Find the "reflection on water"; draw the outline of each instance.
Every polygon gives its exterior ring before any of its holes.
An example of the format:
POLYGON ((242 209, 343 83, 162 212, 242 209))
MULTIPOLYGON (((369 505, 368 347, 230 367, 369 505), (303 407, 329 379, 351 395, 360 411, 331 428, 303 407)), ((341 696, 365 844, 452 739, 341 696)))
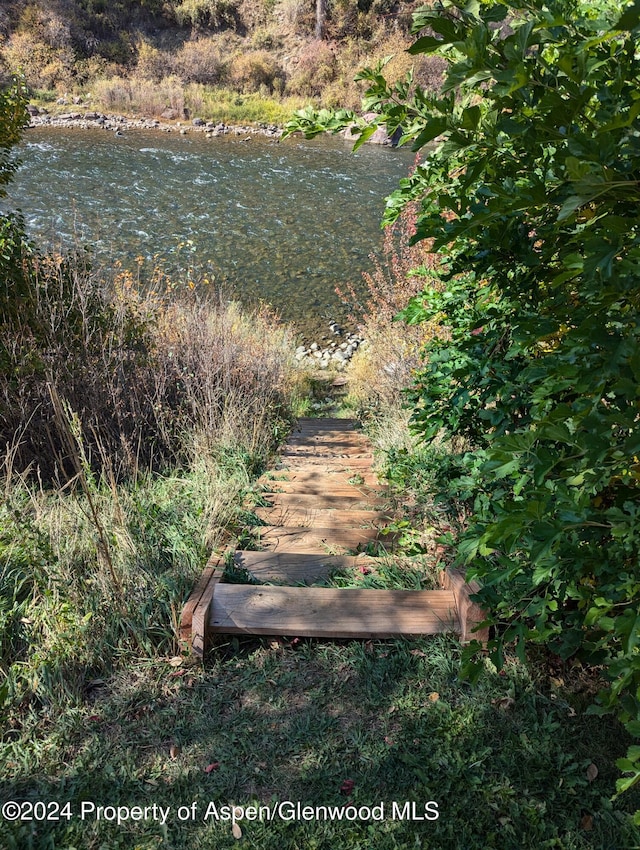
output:
POLYGON ((275 141, 257 136, 247 143, 231 136, 207 140, 201 133, 183 136, 133 131, 117 138, 107 131, 38 129, 29 130, 19 152, 22 163, 3 208, 21 207, 31 233, 64 244, 73 240, 93 243, 100 254, 130 262, 137 256, 181 263, 178 245, 190 242, 197 264, 211 267, 219 280, 227 281, 236 297, 246 302, 268 301, 288 320, 317 320, 341 311, 333 286, 347 280, 359 285, 362 271, 370 267, 369 254, 381 245, 380 223, 385 197, 409 168, 411 153, 366 145, 353 155, 350 145, 340 139, 275 141))

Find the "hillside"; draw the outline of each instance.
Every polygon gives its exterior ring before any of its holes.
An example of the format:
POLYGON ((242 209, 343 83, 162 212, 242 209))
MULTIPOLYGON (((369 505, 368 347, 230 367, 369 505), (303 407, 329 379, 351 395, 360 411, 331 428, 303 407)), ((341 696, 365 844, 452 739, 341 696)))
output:
MULTIPOLYGON (((389 78, 400 78, 417 63, 406 54, 412 10, 420 4, 412 0, 228 0, 50 0, 7 0, 0 9, 0 68, 5 75, 21 69, 34 98, 47 105, 63 97, 87 97, 103 109, 157 115, 169 107, 180 113, 186 106, 193 112, 205 114, 214 90, 222 101, 230 96, 264 100, 265 118, 280 119, 303 103, 356 107, 360 101, 360 91, 353 79, 358 69, 391 54, 396 54, 387 69, 389 78)), ((441 61, 423 56, 415 68, 417 79, 428 87, 440 78, 441 61)))

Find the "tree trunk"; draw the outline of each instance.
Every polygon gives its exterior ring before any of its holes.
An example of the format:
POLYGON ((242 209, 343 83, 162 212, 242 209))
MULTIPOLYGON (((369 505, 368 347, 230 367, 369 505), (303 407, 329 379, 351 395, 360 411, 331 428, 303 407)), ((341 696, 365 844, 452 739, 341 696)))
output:
POLYGON ((316 0, 316 24, 315 35, 318 40, 324 38, 328 4, 328 0, 316 0))

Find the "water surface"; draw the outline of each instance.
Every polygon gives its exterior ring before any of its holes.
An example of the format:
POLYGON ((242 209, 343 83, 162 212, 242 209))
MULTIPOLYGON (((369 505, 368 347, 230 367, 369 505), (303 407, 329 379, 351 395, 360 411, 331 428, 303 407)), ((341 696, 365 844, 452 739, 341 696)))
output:
POLYGON ((371 267, 369 255, 381 245, 380 221, 386 196, 407 172, 413 156, 407 151, 365 145, 355 154, 343 139, 327 138, 311 141, 292 139, 280 143, 258 135, 245 142, 233 135, 208 140, 198 132, 186 136, 132 130, 119 137, 105 130, 29 129, 18 153, 23 162, 3 204, 5 209, 21 207, 31 233, 51 243, 92 243, 99 255, 131 265, 137 256, 183 266, 188 262, 211 269, 219 282, 225 281, 233 295, 246 303, 269 302, 288 320, 319 322, 343 312, 333 287, 347 281, 360 285, 362 271, 371 267))

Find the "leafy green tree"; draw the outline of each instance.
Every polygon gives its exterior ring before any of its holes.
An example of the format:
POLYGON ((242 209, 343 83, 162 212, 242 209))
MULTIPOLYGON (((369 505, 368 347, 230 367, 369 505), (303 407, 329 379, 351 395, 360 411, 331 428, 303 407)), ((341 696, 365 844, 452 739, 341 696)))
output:
MULTIPOLYGON (((0 320, 5 323, 20 313, 21 307, 20 301, 25 292, 24 259, 29 250, 26 240, 22 218, 12 214, 1 214, 0 219, 0 320)), ((27 97, 25 86, 21 80, 14 78, 10 84, 0 91, 0 197, 6 196, 6 186, 11 180, 18 166, 18 162, 13 155, 13 149, 20 140, 25 126, 28 122, 28 114, 26 109, 27 97)), ((6 367, 4 350, 0 346, 0 366, 6 367)))
MULTIPOLYGON (((422 322, 438 316, 451 330, 450 341, 434 340, 411 392, 415 428, 422 437, 464 436, 472 448, 459 458, 458 490, 473 499, 472 524, 459 542, 459 555, 482 585, 479 597, 497 628, 489 650, 499 666, 505 643, 543 642, 565 659, 575 656, 605 667, 611 686, 600 698, 600 711, 616 710, 632 735, 640 735, 640 54, 640 1, 625 8, 614 2, 518 0, 504 4, 444 0, 436 9, 424 8, 415 13, 413 54, 436 53, 448 60, 448 73, 441 93, 434 97, 407 80, 389 87, 380 66, 359 75, 370 84, 362 104, 391 129, 403 127, 403 143, 432 147, 425 160, 388 200, 386 219, 392 222, 407 202, 416 200, 422 205, 416 239, 430 238, 440 256, 444 293, 428 287, 403 313, 408 322, 422 322)), ((357 120, 352 114, 324 115, 305 110, 290 127, 312 134, 357 120)), ((618 764, 628 775, 619 781, 619 791, 640 781, 640 746, 618 764)), ((361 142, 373 131, 361 123, 361 142)))
POLYGON ((22 132, 28 121, 28 115, 26 109, 26 93, 24 85, 18 80, 14 80, 10 85, 0 92, 0 196, 6 195, 6 191, 3 187, 10 182, 17 166, 16 160, 12 158, 12 150, 21 138, 22 132))

